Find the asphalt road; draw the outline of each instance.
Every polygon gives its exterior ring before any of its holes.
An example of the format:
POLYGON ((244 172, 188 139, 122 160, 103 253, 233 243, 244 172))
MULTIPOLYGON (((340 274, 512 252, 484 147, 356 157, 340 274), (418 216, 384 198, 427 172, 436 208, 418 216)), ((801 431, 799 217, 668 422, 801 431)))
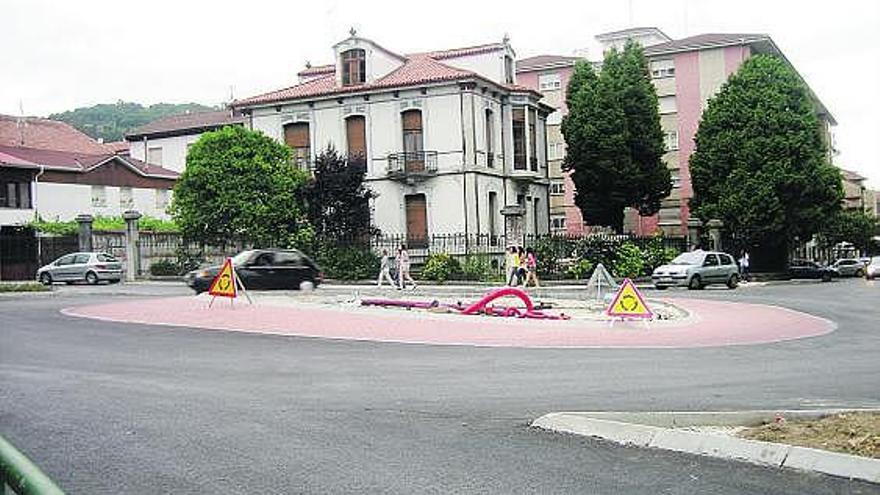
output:
POLYGON ((553 350, 453 347, 337 341, 101 322, 60 315, 60 308, 118 298, 184 293, 180 287, 151 285, 110 288, 62 287, 54 295, 0 296, 0 431, 71 493, 538 493, 731 494, 880 493, 880 486, 817 475, 659 451, 620 447, 590 439, 531 430, 527 423, 546 412, 566 410, 730 410, 759 408, 880 407, 880 284, 849 280, 826 284, 802 284, 669 293, 676 296, 719 298, 778 304, 838 321, 839 329, 828 336, 769 345, 679 350, 553 350))

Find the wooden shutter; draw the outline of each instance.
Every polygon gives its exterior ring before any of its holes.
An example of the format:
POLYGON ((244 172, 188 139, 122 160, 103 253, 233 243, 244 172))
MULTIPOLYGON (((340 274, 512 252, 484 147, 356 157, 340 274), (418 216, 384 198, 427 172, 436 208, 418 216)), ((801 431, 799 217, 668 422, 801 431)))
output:
POLYGON ((289 124, 284 127, 284 136, 285 144, 290 147, 295 149, 300 148, 309 148, 309 127, 308 123, 296 123, 294 124, 289 124))
POLYGON ((361 116, 353 116, 346 119, 346 128, 347 134, 348 152, 350 156, 365 158, 366 154, 365 117, 361 116))
POLYGON ((409 195, 405 196, 406 206, 407 243, 413 247, 425 247, 427 244, 427 229, 426 200, 425 195, 421 194, 409 195))

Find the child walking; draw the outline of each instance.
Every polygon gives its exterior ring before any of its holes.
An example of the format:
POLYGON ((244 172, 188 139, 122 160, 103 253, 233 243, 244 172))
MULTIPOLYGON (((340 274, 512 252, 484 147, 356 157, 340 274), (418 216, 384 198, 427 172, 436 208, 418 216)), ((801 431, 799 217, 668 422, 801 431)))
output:
POLYGON ((524 287, 528 287, 531 281, 537 289, 540 287, 537 273, 537 261, 535 252, 533 248, 530 247, 526 249, 526 264, 527 274, 524 287))

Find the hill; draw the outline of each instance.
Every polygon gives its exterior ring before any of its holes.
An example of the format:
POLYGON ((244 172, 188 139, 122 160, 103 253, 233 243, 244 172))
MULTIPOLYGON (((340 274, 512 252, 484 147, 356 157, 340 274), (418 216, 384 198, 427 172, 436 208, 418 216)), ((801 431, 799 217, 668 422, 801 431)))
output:
POLYGON ((83 107, 60 113, 50 115, 49 119, 65 122, 96 139, 102 138, 105 142, 122 140, 126 132, 137 127, 152 121, 166 116, 180 113, 213 110, 219 108, 193 103, 176 104, 158 103, 145 107, 137 103, 120 101, 114 104, 99 104, 89 107, 83 107))

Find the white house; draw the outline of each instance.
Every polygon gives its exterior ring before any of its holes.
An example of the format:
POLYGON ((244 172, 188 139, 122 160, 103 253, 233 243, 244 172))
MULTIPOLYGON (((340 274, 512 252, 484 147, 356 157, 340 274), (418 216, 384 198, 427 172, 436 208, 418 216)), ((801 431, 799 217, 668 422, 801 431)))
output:
POLYGON ((218 129, 228 125, 242 125, 244 119, 239 116, 234 116, 230 110, 184 113, 161 118, 137 128, 126 134, 125 138, 128 143, 128 153, 132 158, 181 173, 185 167, 187 150, 204 132, 218 129))
POLYGON ((366 166, 368 186, 379 195, 372 206, 374 224, 387 234, 405 234, 415 246, 433 234, 519 235, 548 232, 549 219, 546 144, 546 117, 553 109, 540 102, 541 93, 515 84, 515 54, 508 41, 457 49, 400 55, 353 33, 332 47, 333 63, 299 72, 300 82, 294 86, 233 102, 233 111, 246 117, 246 125, 289 145, 303 167, 330 144, 366 166))

